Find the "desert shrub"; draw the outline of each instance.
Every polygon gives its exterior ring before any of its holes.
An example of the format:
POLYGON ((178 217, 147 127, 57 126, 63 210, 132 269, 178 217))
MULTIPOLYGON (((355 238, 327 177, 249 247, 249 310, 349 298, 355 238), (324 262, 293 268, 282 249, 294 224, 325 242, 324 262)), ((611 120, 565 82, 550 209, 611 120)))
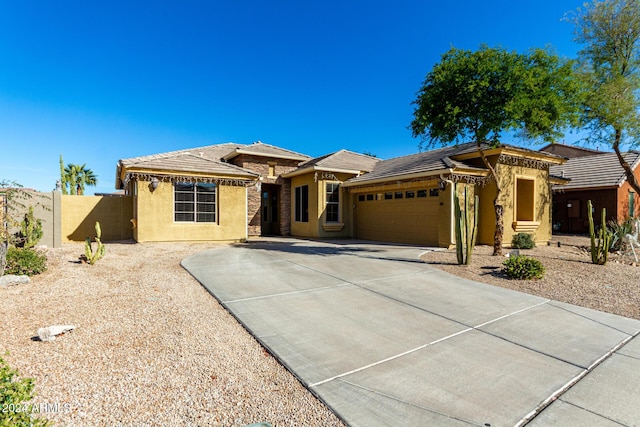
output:
POLYGON ((628 234, 633 234, 634 228, 635 218, 628 218, 622 222, 618 222, 614 220, 610 220, 607 224, 607 228, 608 228, 612 235, 609 250, 611 252, 615 252, 620 250, 624 241, 624 237, 628 234))
POLYGON ((46 255, 38 251, 31 249, 23 248, 9 247, 7 253, 5 273, 10 274, 31 276, 39 274, 45 271, 47 267, 46 263, 47 261, 46 255))
POLYGON ((0 427, 28 427, 33 426, 40 427, 51 426, 50 422, 44 419, 34 417, 33 413, 37 412, 38 409, 27 403, 33 398, 33 390, 34 386, 33 379, 29 378, 20 378, 17 370, 11 369, 7 363, 0 356, 0 427))
POLYGON ((525 233, 518 233, 513 236, 511 244, 512 248, 521 249, 530 249, 535 247, 535 243, 531 234, 525 233))
POLYGON ((16 236, 16 245, 25 248, 34 248, 43 236, 42 221, 35 217, 33 206, 30 206, 28 212, 25 216, 21 224, 21 230, 16 236))
POLYGON ((544 275, 545 269, 541 262, 535 259, 522 255, 517 256, 513 256, 504 261, 504 273, 511 279, 523 279, 527 280, 532 279, 541 279, 544 275))

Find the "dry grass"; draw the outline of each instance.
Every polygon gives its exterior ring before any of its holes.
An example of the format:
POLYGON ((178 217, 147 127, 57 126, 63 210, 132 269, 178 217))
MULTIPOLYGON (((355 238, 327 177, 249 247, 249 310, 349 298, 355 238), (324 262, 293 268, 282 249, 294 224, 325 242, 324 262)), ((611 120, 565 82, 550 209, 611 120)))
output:
POLYGON ((493 285, 516 290, 564 302, 633 318, 640 319, 640 267, 633 265, 634 257, 613 255, 605 266, 591 264, 589 248, 589 238, 581 236, 554 236, 551 245, 538 247, 528 250, 520 250, 520 254, 536 258, 547 268, 544 278, 539 280, 510 280, 502 272, 503 257, 492 256, 492 248, 487 246, 477 246, 474 250, 471 264, 467 266, 457 266, 455 250, 435 251, 424 254, 421 259, 434 267, 465 278, 493 285))

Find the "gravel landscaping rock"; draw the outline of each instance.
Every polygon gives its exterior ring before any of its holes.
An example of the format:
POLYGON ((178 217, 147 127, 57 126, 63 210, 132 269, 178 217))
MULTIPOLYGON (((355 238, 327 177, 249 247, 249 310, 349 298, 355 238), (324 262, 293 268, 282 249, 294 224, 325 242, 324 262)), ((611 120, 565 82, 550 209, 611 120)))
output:
POLYGON ((67 244, 60 248, 47 250, 48 271, 32 278, 30 284, 0 288, 0 349, 5 360, 23 376, 35 379, 36 404, 45 410, 41 415, 63 426, 239 426, 266 421, 273 426, 343 426, 339 419, 307 390, 283 367, 178 264, 186 257, 214 246, 207 244, 136 244, 126 243, 107 243, 106 256, 95 265, 77 263, 78 256, 84 252, 83 244, 67 244), (32 337, 39 327, 52 324, 82 325, 62 338, 45 344, 32 337))
MULTIPOLYGON (((502 270, 505 257, 492 256, 492 246, 477 246, 473 252, 471 265, 465 266, 457 265, 455 250, 430 251, 422 255, 421 259, 434 267, 464 278, 540 296, 547 298, 632 318, 640 319, 640 267, 636 266, 632 254, 612 254, 608 263, 604 265, 591 264, 589 238, 584 236, 558 236, 554 235, 550 245, 541 246, 531 249, 519 249, 520 254, 538 259, 544 265, 546 272, 543 279, 535 280, 516 280, 508 279, 502 270)), ((503 253, 508 254, 509 249, 505 249, 503 253)))

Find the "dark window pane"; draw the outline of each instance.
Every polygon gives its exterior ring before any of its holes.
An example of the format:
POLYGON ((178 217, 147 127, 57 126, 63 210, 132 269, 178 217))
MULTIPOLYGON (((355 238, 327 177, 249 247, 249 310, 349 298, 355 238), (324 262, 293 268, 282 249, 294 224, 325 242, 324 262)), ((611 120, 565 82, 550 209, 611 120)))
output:
POLYGON ((203 193, 198 193, 197 196, 197 201, 200 202, 208 202, 212 203, 215 202, 216 197, 215 193, 207 193, 201 194, 203 193))
POLYGON ((388 192, 390 193, 385 193, 384 195, 384 199, 387 200, 392 199, 393 197, 393 193, 388 192))
POLYGON ((309 221, 308 210, 308 186, 306 185, 302 187, 302 220, 303 222, 307 222, 309 221))
POLYGON ((205 213, 199 212, 197 215, 197 222, 215 222, 215 214, 213 213, 205 213))
POLYGON ((187 193, 180 192, 176 192, 175 195, 175 200, 178 201, 194 201, 194 194, 193 192, 187 193))
POLYGON ((329 222, 338 222, 339 218, 339 212, 338 205, 327 205, 326 216, 326 221, 329 222))
POLYGON ((215 212, 215 205, 213 204, 198 204, 197 207, 197 211, 200 212, 205 212, 210 213, 215 212))
POLYGON ((375 200, 374 199, 374 195, 372 194, 367 194, 366 196, 366 200, 369 201, 375 200))
POLYGON ((295 189, 295 221, 300 222, 308 222, 308 185, 297 187, 295 189))
POLYGON ((433 188, 429 190, 429 195, 432 197, 437 197, 439 194, 439 190, 437 188, 433 188))
POLYGON ((417 197, 420 198, 427 197, 427 191, 425 190, 418 190, 417 193, 417 197))
POLYGON ((361 201, 365 201, 365 195, 361 195, 363 194, 359 195, 358 196, 358 201, 363 202, 361 201))
POLYGON ((175 221, 180 222, 193 222, 194 220, 194 214, 192 213, 184 213, 176 212, 175 215, 175 221))
POLYGON ((178 212, 193 212, 194 210, 194 204, 192 203, 184 203, 178 202, 176 203, 175 204, 175 211, 178 212))
POLYGON ((403 193, 401 192, 396 192, 395 195, 395 199, 402 199, 403 197, 403 193))
POLYGON ((406 194, 406 198, 414 198, 415 196, 415 192, 413 191, 407 191, 406 194))

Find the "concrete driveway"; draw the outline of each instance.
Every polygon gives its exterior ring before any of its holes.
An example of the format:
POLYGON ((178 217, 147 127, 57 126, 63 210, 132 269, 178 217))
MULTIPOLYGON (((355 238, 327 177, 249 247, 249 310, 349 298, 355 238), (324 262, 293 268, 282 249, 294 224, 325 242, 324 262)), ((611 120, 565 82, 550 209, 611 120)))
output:
POLYGON ((640 325, 638 321, 462 279, 429 267, 417 259, 425 248, 346 241, 320 242, 281 238, 224 246, 189 257, 181 263, 229 311, 300 380, 350 426, 459 426, 570 425, 627 426, 638 425, 640 414, 640 325))

